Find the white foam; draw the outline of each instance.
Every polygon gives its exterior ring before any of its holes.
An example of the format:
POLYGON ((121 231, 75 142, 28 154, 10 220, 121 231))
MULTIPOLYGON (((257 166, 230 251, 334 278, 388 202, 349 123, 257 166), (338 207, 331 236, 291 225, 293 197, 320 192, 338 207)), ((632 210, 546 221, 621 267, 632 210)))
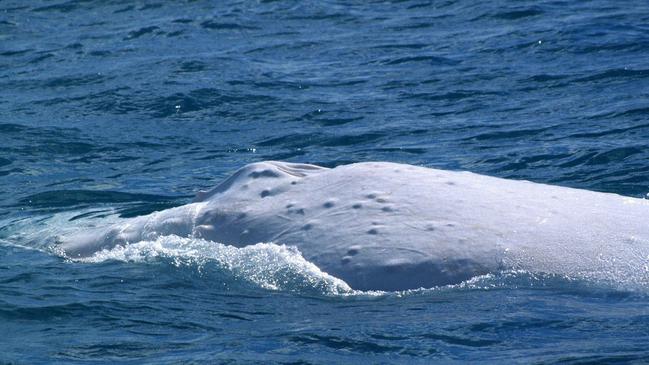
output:
POLYGON ((89 257, 70 259, 77 262, 98 263, 113 260, 128 262, 147 262, 161 258, 170 259, 175 266, 189 265, 196 266, 199 270, 205 265, 215 265, 231 277, 253 283, 262 288, 270 290, 307 292, 314 291, 320 294, 329 295, 351 294, 353 291, 345 282, 322 271, 312 263, 305 260, 296 248, 272 243, 261 243, 240 248, 196 238, 185 238, 172 235, 159 237, 155 240, 143 241, 100 251, 89 257))

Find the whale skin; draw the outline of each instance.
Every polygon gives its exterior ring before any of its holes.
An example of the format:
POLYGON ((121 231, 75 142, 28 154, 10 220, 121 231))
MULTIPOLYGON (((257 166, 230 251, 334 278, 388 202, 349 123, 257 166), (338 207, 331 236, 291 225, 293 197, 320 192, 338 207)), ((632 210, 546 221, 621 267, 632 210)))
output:
POLYGON ((297 247, 303 256, 324 271, 345 281, 356 290, 401 290, 459 283, 475 276, 513 269, 610 279, 626 275, 635 275, 636 280, 646 283, 649 269, 649 201, 612 194, 492 177, 466 172, 449 171, 385 162, 366 162, 327 168, 314 165, 269 161, 246 165, 211 190, 198 193, 194 202, 143 216, 125 219, 117 224, 91 229, 60 238, 60 246, 69 258, 87 257, 101 250, 166 235, 195 237, 240 247, 261 242, 270 242, 297 247))

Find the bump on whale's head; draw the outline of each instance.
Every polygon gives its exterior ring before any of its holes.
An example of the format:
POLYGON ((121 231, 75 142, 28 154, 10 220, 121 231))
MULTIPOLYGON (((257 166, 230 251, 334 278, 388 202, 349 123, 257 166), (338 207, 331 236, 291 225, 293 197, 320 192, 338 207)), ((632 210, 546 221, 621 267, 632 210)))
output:
MULTIPOLYGON (((282 182, 290 180, 293 185, 299 180, 310 175, 318 173, 327 169, 327 168, 315 165, 274 161, 263 161, 249 164, 241 168, 214 188, 208 191, 201 191, 197 193, 194 202, 200 202, 208 200, 214 196, 227 191, 235 187, 245 188, 249 183, 259 180, 273 180, 276 182, 282 182)), ((270 194, 270 190, 266 192, 262 191, 262 198, 264 194, 270 194)))

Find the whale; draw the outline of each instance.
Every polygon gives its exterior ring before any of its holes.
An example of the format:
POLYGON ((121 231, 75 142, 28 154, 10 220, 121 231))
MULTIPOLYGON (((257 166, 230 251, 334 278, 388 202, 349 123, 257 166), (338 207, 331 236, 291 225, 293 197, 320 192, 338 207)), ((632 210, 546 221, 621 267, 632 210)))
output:
POLYGON ((402 290, 458 284, 477 276, 512 270, 613 281, 631 278, 640 285, 649 284, 649 201, 645 199, 483 175, 462 171, 451 171, 387 162, 363 162, 329 168, 308 164, 268 161, 245 165, 210 190, 199 192, 191 203, 141 216, 123 219, 116 223, 77 231, 59 238, 59 248, 71 259, 91 256, 100 251, 169 235, 193 237, 239 247, 266 242, 296 247, 303 257, 325 272, 343 280, 352 288, 360 290, 402 290))

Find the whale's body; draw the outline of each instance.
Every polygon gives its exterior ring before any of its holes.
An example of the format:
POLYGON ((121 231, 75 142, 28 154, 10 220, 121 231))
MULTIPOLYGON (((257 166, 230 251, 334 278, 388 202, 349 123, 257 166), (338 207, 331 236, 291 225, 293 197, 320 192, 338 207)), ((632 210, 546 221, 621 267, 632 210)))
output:
POLYGON ((99 250, 166 235, 192 236, 241 247, 263 241, 296 246, 305 258, 326 272, 342 279, 355 289, 397 290, 457 283, 472 277, 505 269, 522 269, 555 274, 574 274, 612 279, 631 272, 644 283, 648 282, 649 262, 649 201, 617 195, 492 177, 465 172, 446 171, 392 163, 359 163, 330 169, 312 165, 275 162, 263 162, 246 165, 211 191, 199 193, 194 203, 127 220, 116 225, 62 238, 62 248, 70 258, 88 256, 99 250))

